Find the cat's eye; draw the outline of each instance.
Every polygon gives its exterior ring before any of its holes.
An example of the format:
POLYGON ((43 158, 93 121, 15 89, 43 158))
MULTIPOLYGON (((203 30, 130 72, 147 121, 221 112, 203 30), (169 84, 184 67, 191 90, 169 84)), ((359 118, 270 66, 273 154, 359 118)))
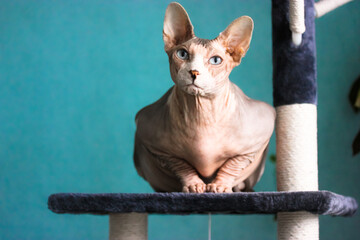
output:
POLYGON ((209 61, 210 63, 210 64, 214 65, 218 65, 222 63, 222 58, 218 56, 215 56, 211 57, 209 61))
POLYGON ((179 58, 183 60, 185 60, 189 59, 189 55, 187 51, 184 49, 178 49, 176 53, 179 58))

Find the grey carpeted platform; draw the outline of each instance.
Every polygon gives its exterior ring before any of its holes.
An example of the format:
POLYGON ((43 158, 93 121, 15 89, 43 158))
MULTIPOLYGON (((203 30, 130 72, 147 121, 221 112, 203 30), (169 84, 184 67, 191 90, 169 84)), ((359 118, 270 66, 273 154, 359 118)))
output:
POLYGON ((271 214, 279 212, 307 211, 318 214, 338 216, 351 216, 355 214, 358 206, 356 200, 350 197, 340 195, 327 191, 308 191, 304 192, 267 192, 245 193, 233 193, 221 194, 209 193, 199 194, 177 193, 137 193, 139 194, 123 193, 88 194, 80 193, 60 193, 51 195, 48 200, 48 208, 55 213, 69 213, 78 214, 85 213, 94 214, 127 213, 132 212, 162 214, 181 214, 204 213, 262 214, 271 214))

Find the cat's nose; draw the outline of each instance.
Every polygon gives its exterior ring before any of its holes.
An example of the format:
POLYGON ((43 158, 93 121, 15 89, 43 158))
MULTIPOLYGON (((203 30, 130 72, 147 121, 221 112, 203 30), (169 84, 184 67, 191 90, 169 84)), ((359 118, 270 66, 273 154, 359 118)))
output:
POLYGON ((197 75, 201 74, 198 72, 200 71, 195 70, 191 70, 189 71, 194 82, 195 78, 196 80, 197 75))

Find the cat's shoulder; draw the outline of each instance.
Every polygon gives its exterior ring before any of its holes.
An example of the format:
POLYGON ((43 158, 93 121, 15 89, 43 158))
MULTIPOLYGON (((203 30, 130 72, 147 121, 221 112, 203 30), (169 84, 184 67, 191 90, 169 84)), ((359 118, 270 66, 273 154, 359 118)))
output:
POLYGON ((237 85, 233 83, 233 84, 236 94, 240 100, 237 101, 244 101, 245 103, 243 106, 245 105, 248 109, 248 111, 247 112, 255 117, 257 117, 260 115, 264 116, 271 121, 274 121, 276 114, 274 107, 265 102, 248 97, 237 85))
POLYGON ((241 105, 246 109, 239 114, 244 114, 244 121, 246 122, 251 126, 256 129, 260 132, 265 131, 272 131, 275 122, 276 114, 274 107, 265 102, 259 100, 253 99, 247 96, 243 93, 241 89, 236 86, 237 88, 238 97, 242 99, 238 101, 244 101, 245 103, 241 105))
POLYGON ((168 99, 172 91, 173 87, 171 87, 160 99, 153 103, 145 107, 138 111, 135 117, 135 121, 137 126, 140 122, 147 122, 151 121, 151 119, 157 118, 161 115, 163 115, 162 112, 166 111, 166 107, 168 99))
POLYGON ((257 109, 254 112, 255 117, 263 116, 263 118, 268 120, 272 122, 274 122, 276 117, 276 112, 273 106, 272 106, 265 102, 259 100, 251 99, 250 102, 250 107, 257 109))
POLYGON ((171 94, 172 88, 170 88, 160 99, 153 103, 143 108, 137 113, 135 117, 136 129, 136 133, 135 137, 139 139, 144 143, 149 144, 153 144, 157 142, 164 131, 164 127, 166 123, 168 109, 167 102, 168 98, 171 94))

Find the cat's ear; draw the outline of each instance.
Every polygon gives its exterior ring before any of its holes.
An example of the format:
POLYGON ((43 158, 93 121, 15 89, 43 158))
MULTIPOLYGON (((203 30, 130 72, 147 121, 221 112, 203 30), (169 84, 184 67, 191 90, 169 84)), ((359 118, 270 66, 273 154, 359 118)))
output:
POLYGON ((186 41, 194 37, 193 27, 186 11, 179 3, 174 2, 169 4, 166 10, 164 22, 163 33, 163 38, 165 45, 165 51, 167 51, 173 47, 186 41))
POLYGON ((252 36, 253 29, 254 25, 253 20, 247 16, 243 16, 233 21, 218 37, 217 37, 226 49, 227 51, 232 57, 235 63, 238 64, 240 63, 242 57, 244 57, 249 47, 252 36))

